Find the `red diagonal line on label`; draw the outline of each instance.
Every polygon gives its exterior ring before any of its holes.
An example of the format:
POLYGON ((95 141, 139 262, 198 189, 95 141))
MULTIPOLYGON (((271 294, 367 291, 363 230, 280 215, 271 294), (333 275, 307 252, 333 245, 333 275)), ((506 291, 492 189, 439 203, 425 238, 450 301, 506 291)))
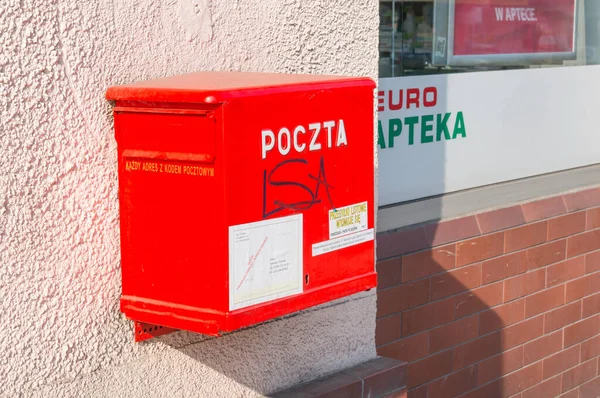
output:
POLYGON ((248 267, 245 273, 237 287, 237 290, 239 290, 241 286, 247 277, 253 266, 255 262, 262 250, 265 244, 268 239, 266 236, 262 243, 255 255, 250 257, 249 261, 248 262, 248 267))

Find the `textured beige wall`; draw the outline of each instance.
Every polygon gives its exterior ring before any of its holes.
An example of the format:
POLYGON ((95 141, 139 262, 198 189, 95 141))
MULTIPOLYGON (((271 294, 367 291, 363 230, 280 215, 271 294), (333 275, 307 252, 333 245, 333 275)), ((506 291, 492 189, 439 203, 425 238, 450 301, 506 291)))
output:
POLYGON ((109 105, 103 98, 107 86, 190 71, 225 70, 363 75, 375 77, 377 69, 378 2, 371 0, 163 0, 33 1, 3 0, 0 4, 0 248, 0 392, 1 396, 142 397, 236 397, 267 393, 374 357, 375 299, 373 292, 360 294, 328 306, 217 339, 182 332, 140 345, 132 342, 132 325, 117 310, 120 290, 116 150, 109 105))

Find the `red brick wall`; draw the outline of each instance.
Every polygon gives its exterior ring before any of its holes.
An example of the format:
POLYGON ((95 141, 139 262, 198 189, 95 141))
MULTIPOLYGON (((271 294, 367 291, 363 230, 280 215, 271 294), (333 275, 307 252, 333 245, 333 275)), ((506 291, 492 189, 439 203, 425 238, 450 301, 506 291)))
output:
POLYGON ((376 340, 379 354, 408 362, 408 378, 409 398, 478 397, 488 398, 501 397, 535 398, 552 397, 600 397, 600 189, 592 189, 461 218, 378 235, 377 243, 379 283, 376 340))

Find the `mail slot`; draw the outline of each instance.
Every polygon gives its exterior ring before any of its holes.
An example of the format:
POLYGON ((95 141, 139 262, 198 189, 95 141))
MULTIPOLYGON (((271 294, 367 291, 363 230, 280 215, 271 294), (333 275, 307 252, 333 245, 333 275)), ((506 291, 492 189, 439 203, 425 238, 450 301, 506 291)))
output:
POLYGON ((374 82, 367 78, 332 76, 224 72, 200 72, 108 88, 106 97, 113 102, 114 124, 118 153, 122 280, 121 312, 134 321, 211 335, 233 331, 375 287, 374 245, 374 82))

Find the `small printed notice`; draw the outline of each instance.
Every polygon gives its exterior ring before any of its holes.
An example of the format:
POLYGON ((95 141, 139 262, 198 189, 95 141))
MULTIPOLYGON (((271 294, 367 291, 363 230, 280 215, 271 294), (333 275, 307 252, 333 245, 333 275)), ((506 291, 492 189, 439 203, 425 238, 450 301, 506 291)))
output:
POLYGON ((364 231, 363 231, 318 243, 312 245, 312 253, 313 257, 334 251, 349 247, 373 240, 374 238, 374 229, 369 229, 364 231))
POLYGON ((446 37, 439 36, 436 38, 435 55, 440 57, 444 57, 446 52, 446 41, 447 43, 446 37))
POLYGON ((368 219, 367 202, 360 203, 331 210, 329 210, 329 239, 338 238, 347 235, 366 230, 368 227, 368 219))
POLYGON ((229 227, 229 309, 234 310, 303 292, 302 223, 302 214, 295 215, 229 227))
POLYGON ((215 171, 214 167, 206 167, 194 165, 185 165, 165 162, 163 161, 148 161, 126 160, 124 164, 126 172, 140 172, 160 174, 185 175, 199 177, 215 177, 215 171))

